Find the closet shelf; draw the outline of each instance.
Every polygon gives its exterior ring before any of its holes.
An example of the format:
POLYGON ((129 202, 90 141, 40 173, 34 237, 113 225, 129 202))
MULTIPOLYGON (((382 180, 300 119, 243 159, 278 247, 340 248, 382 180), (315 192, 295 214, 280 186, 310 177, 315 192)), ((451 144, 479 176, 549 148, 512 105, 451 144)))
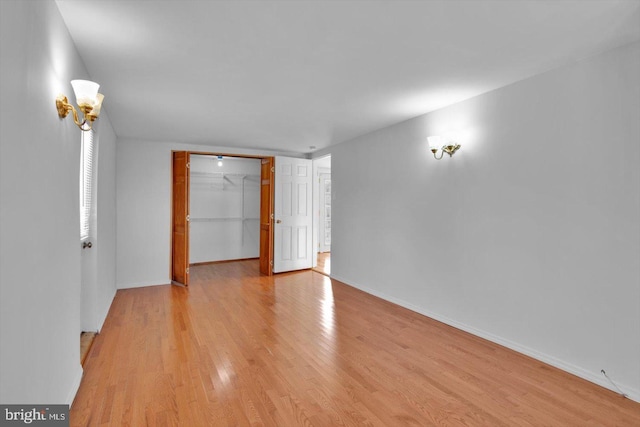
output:
POLYGON ((203 186, 220 190, 240 190, 244 193, 247 190, 258 190, 260 187, 260 175, 254 174, 231 173, 221 172, 190 171, 190 176, 192 180, 192 185, 200 187, 203 186))
POLYGON ((232 173, 220 172, 209 172, 191 171, 190 173, 191 177, 215 178, 233 177, 246 178, 259 178, 261 175, 253 174, 232 173))
POLYGON ((206 218, 208 217, 204 217, 200 218, 190 218, 190 222, 208 222, 229 221, 240 221, 255 220, 259 220, 259 218, 252 218, 246 217, 248 218, 238 217, 214 217, 206 218))

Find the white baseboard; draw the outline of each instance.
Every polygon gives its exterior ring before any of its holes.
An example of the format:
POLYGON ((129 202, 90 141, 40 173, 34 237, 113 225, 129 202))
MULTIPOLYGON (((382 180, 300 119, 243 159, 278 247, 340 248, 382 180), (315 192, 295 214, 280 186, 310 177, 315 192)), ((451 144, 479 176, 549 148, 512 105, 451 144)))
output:
POLYGON ((65 402, 70 408, 72 404, 79 389, 83 375, 83 368, 79 363, 78 366, 71 389, 65 402))
MULTIPOLYGON (((433 312, 367 287, 337 276, 331 274, 331 278, 362 291, 398 305, 443 323, 513 350, 572 374, 610 390, 619 393, 599 372, 595 373, 556 358, 482 330, 470 326, 433 312)), ((629 399, 640 402, 640 391, 620 383, 616 384, 629 399)))
POLYGON ((161 279, 148 281, 129 283, 117 283, 117 289, 127 289, 143 287, 152 286, 166 285, 171 283, 169 278, 163 278, 161 279))

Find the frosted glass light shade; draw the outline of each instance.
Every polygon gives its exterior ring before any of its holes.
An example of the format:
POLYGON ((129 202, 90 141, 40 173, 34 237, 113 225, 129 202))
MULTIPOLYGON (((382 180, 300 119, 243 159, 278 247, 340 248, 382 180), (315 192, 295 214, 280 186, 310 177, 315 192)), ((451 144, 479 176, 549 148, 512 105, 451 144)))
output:
POLYGON ((97 117, 99 115, 101 107, 104 97, 104 95, 100 93, 97 93, 96 98, 95 104, 93 106, 91 113, 97 117))
POLYGON ((87 105, 94 106, 96 103, 97 99, 96 99, 98 91, 100 85, 94 82, 86 80, 72 80, 71 82, 76 98, 76 104, 79 106, 83 105, 87 105))

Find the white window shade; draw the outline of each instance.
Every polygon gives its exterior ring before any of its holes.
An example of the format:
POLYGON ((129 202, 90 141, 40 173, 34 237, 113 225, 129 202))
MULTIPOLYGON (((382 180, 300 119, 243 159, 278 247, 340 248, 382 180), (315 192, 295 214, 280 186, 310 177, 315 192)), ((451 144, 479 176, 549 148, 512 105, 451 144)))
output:
POLYGON ((93 203, 94 153, 93 130, 80 132, 82 136, 81 147, 80 184, 80 231, 81 241, 89 238, 92 232, 91 226, 92 222, 91 218, 93 203))

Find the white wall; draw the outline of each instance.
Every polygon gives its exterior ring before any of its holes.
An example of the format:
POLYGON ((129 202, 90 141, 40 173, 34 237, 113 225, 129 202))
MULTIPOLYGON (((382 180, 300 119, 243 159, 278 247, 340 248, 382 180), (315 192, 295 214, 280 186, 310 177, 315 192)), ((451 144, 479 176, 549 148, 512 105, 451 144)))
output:
MULTIPOLYGON (((97 216, 96 238, 94 248, 97 253, 97 268, 96 311, 95 316, 96 322, 96 330, 101 330, 116 292, 116 137, 105 110, 105 116, 100 116, 98 126, 98 140, 97 196, 96 204, 97 216)), ((108 104, 108 99, 104 102, 108 104)))
POLYGON ((191 155, 189 170, 191 174, 190 187, 190 263, 194 263, 251 258, 258 258, 260 250, 259 245, 260 185, 261 159, 224 157, 220 167, 216 156, 191 155))
MULTIPOLYGON (((0 121, 0 403, 33 403, 70 404, 80 383, 82 372, 79 353, 80 309, 79 180, 80 131, 70 119, 60 120, 55 109, 55 96, 59 93, 72 94, 71 78, 89 78, 54 2, 1 1, 0 6, 1 31, 0 60, 0 121)), ((101 164, 107 171, 102 175, 104 190, 101 203, 113 203, 113 186, 112 182, 114 136, 105 110, 99 119, 104 134, 100 141, 107 149, 101 164)), ((108 306, 114 285, 106 276, 100 283, 100 307, 108 306)), ((104 271, 112 270, 114 255, 107 247, 100 262, 104 271)), ((115 233, 112 221, 103 228, 104 234, 115 233)), ((104 107, 108 109, 108 92, 104 107)))
POLYGON ((170 283, 171 201, 171 151, 184 150, 199 152, 265 156, 287 155, 292 157, 291 153, 269 153, 248 149, 194 145, 170 142, 143 141, 124 139, 118 139, 117 146, 117 288, 129 288, 170 283))
POLYGON ((332 173, 334 196, 332 262, 333 277, 369 292, 533 356, 605 386, 601 368, 636 401, 640 399, 640 44, 634 44, 549 72, 438 111, 375 132, 332 148, 332 173), (454 157, 436 161, 428 150, 425 137, 463 129, 462 148, 454 157))

